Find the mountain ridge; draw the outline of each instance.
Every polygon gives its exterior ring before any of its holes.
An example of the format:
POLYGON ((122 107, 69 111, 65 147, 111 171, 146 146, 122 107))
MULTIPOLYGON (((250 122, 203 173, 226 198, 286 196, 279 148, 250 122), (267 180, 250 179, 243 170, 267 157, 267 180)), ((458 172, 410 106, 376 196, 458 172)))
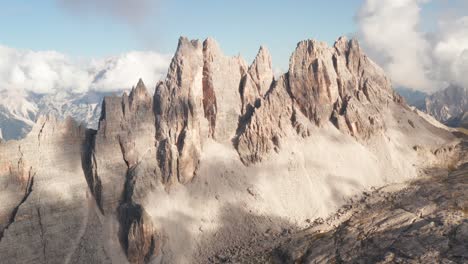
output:
POLYGON ((342 205, 347 197, 374 186, 416 177, 420 168, 432 165, 445 166, 456 153, 457 139, 449 132, 431 125, 411 110, 393 90, 383 71, 364 54, 356 41, 340 38, 333 47, 311 40, 300 42, 292 57, 289 72, 275 80, 271 68, 271 59, 266 49, 261 47, 255 61, 249 67, 242 58, 225 56, 214 40, 209 38, 203 42, 181 37, 165 80, 158 83, 152 96, 141 79, 128 95, 104 97, 98 130, 88 129, 71 119, 60 121, 52 117, 41 117, 25 140, 0 143, 0 178, 7 201, 0 209, 0 221, 3 235, 0 241, 0 254, 7 259, 45 263, 66 259, 72 262, 107 263, 190 262, 206 263, 223 247, 235 246, 251 236, 269 229, 276 230, 291 226, 303 227, 306 219, 326 216, 342 205), (37 235, 28 225, 45 231, 37 235), (77 231, 75 236, 66 237, 70 230, 77 231), (19 195, 6 196, 15 192, 19 194, 28 193, 27 197, 19 195), (57 226, 57 219, 68 219, 57 226))

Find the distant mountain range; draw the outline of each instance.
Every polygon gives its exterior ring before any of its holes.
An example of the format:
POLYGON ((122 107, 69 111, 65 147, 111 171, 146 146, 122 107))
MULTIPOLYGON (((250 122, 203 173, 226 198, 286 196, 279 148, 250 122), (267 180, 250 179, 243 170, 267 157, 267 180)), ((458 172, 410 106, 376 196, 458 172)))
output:
MULTIPOLYGON (((369 196, 369 191, 382 192, 405 188, 405 183, 384 188, 389 184, 413 180, 430 168, 441 175, 467 162, 465 143, 457 139, 450 130, 436 126, 406 104, 404 99, 394 91, 386 73, 364 53, 357 41, 340 37, 333 46, 310 39, 299 42, 291 57, 288 72, 275 79, 269 51, 262 46, 250 66, 241 56, 226 56, 214 39, 192 40, 181 37, 165 78, 152 91, 140 80, 131 91, 120 96, 105 96, 100 110, 102 93, 70 94, 63 91, 42 96, 24 93, 6 93, 1 97, 5 116, 23 133, 30 129, 32 120, 38 118, 30 133, 19 141, 0 142, 0 254, 2 263, 273 263, 269 260, 277 251, 281 253, 279 263, 370 263, 387 259, 391 262, 411 263, 440 256, 455 263, 465 253, 464 198, 465 178, 438 178, 417 192, 405 191, 394 200, 386 194, 369 196), (70 115, 94 128, 99 115, 99 129, 87 129, 69 117, 63 122, 52 116, 37 117, 48 112, 62 117, 70 115), (354 215, 341 223, 323 219, 335 212, 344 217, 354 215), (319 233, 301 235, 314 223, 324 224, 319 233), (348 204, 351 199, 370 203, 348 204), (298 233, 303 239, 291 240, 298 233)), ((13 126, 4 126, 5 136, 11 136, 13 126)))
POLYGON ((44 115, 52 114, 59 119, 64 119, 69 116, 91 128, 97 128, 101 110, 101 104, 104 97, 113 94, 120 94, 123 92, 101 92, 91 91, 79 94, 66 91, 60 91, 56 93, 46 94, 35 94, 30 92, 14 91, 9 91, 5 90, 0 92, 0 138, 4 140, 19 139, 24 138, 27 133, 29 133, 39 116, 44 115))
POLYGON ((397 92, 404 97, 409 104, 431 115, 441 122, 452 127, 461 127, 468 128, 468 89, 460 86, 450 85, 446 89, 430 94, 405 88, 396 88, 397 92))
MULTIPOLYGON (((89 128, 97 129, 99 119, 101 111, 101 105, 105 96, 114 95, 121 95, 124 91, 112 92, 106 92, 90 91, 83 93, 75 93, 64 90, 55 93, 45 94, 37 94, 29 92, 10 90, 0 91, 0 139, 6 140, 19 139, 23 138, 30 132, 38 117, 42 115, 52 114, 62 121, 68 116, 70 116, 79 122, 83 123, 89 128)), ((468 128, 468 90, 459 86, 452 85, 443 90, 437 92, 433 94, 429 94, 419 91, 401 87, 395 89, 400 95, 404 97, 409 104, 433 116, 440 122, 452 127, 461 127, 468 128)))

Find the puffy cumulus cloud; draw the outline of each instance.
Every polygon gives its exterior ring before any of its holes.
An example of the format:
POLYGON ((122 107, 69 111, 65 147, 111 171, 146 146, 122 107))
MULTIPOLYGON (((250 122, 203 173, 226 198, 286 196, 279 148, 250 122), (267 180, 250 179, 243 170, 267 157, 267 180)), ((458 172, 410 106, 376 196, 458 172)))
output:
POLYGON ((111 91, 125 89, 134 86, 138 78, 142 78, 146 85, 149 89, 153 88, 158 81, 165 77, 171 58, 171 56, 161 54, 154 52, 146 52, 134 51, 119 56, 103 60, 94 60, 92 63, 93 72, 96 73, 92 82, 90 88, 94 90, 105 91, 111 91))
POLYGON ((59 5, 72 13, 79 15, 94 13, 99 15, 104 14, 134 25, 142 23, 147 17, 149 17, 159 1, 155 0, 56 0, 59 4, 59 5))
POLYGON ((434 41, 432 56, 438 68, 435 73, 437 79, 445 79, 456 84, 468 87, 468 80, 466 76, 468 72, 468 16, 456 19, 439 21, 438 32, 435 43, 434 41))
POLYGON ((29 51, 22 51, 3 46, 0 46, 0 83, 0 90, 15 89, 45 93, 58 89, 69 89, 79 91, 86 90, 89 84, 92 80, 92 76, 87 72, 84 66, 79 63, 73 63, 70 58, 57 52, 51 51, 43 51, 39 52, 29 51))
POLYGON ((86 60, 75 59, 54 51, 41 51, 19 50, 3 46, 0 47, 0 91, 9 90, 28 91, 42 94, 55 92, 60 89, 78 93, 85 92, 89 90, 106 91, 116 91, 131 88, 141 77, 150 88, 166 73, 171 57, 154 52, 131 52, 110 58, 86 60))
POLYGON ((386 70, 395 82, 411 87, 419 86, 426 87, 431 84, 426 78, 426 66, 429 62, 426 55, 429 48, 429 44, 424 38, 423 34, 417 30, 420 10, 419 4, 427 1, 421 0, 367 0, 361 9, 358 15, 358 21, 360 28, 360 35, 365 45, 370 51, 372 56, 385 66, 386 70), (411 72, 411 78, 408 78, 408 72, 411 72))
POLYGON ((461 72, 466 68, 466 50, 468 46, 468 17, 456 17, 439 21, 438 26, 433 33, 424 32, 420 27, 421 9, 431 0, 366 0, 358 13, 357 18, 359 29, 358 35, 368 53, 384 67, 396 85, 408 87, 415 89, 428 91, 443 88, 450 83, 468 86, 467 80, 461 72))

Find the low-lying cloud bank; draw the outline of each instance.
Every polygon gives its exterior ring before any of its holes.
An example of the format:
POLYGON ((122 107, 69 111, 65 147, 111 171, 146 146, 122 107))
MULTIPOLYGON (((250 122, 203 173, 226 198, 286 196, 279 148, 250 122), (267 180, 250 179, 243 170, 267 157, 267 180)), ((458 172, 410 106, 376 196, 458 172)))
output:
POLYGON ((59 90, 66 90, 72 92, 80 93, 92 90, 105 92, 118 91, 131 88, 141 77, 149 88, 153 88, 157 82, 164 77, 171 59, 171 55, 166 55, 148 51, 134 51, 112 57, 99 59, 78 59, 53 51, 42 51, 20 50, 0 45, 0 87, 0 91, 11 90, 27 91, 44 94, 53 93, 59 90))
POLYGON ((468 16, 456 16, 440 18, 437 22, 437 28, 432 32, 426 32, 421 29, 421 9, 432 0, 366 0, 362 6, 357 16, 359 30, 358 34, 365 48, 377 62, 383 66, 397 86, 402 86, 430 92, 439 89, 444 88, 449 84, 453 84, 468 87, 468 16))

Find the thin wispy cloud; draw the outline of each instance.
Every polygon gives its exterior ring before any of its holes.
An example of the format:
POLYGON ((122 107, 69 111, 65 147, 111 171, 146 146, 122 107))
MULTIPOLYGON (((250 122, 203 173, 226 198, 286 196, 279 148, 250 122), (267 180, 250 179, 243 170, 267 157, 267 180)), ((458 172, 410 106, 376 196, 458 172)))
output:
POLYGON ((76 15, 85 15, 89 14, 109 16, 131 25, 138 25, 143 23, 152 13, 160 2, 156 0, 57 0, 60 6, 66 10, 76 15))

